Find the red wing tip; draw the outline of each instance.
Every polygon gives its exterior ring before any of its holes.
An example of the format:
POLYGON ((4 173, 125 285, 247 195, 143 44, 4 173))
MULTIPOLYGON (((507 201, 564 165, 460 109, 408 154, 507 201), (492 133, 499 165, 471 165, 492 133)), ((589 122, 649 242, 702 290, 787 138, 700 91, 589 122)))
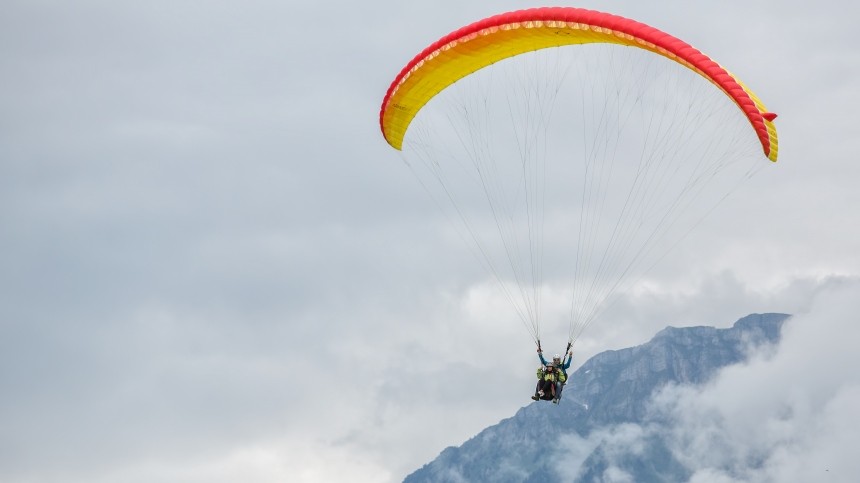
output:
POLYGON ((766 113, 762 113, 762 117, 766 120, 771 122, 779 116, 775 113, 769 112, 764 112, 766 113))

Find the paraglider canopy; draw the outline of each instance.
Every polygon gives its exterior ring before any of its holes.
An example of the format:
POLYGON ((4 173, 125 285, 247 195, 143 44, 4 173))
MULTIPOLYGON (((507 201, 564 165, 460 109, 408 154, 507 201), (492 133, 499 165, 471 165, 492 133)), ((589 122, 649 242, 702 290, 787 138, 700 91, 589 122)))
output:
POLYGON ((572 7, 544 7, 505 13, 487 18, 450 33, 429 46, 413 58, 401 71, 390 86, 383 101, 380 113, 380 124, 384 138, 393 148, 401 149, 404 135, 415 115, 431 98, 460 78, 503 59, 527 52, 551 47, 591 43, 611 43, 641 48, 671 59, 697 72, 723 90, 742 110, 755 130, 766 156, 774 162, 777 158, 777 136, 773 121, 776 115, 768 111, 757 97, 724 68, 685 42, 648 25, 616 15, 572 7))
POLYGON ((572 7, 545 7, 510 12, 486 18, 447 34, 414 56, 391 82, 380 107, 379 123, 384 138, 400 155, 438 205, 451 207, 450 220, 460 220, 459 233, 495 280, 540 349, 541 323, 547 306, 552 306, 552 319, 569 318, 567 353, 573 342, 604 309, 677 246, 724 198, 760 169, 762 159, 777 160, 778 142, 773 113, 733 74, 688 43, 641 22, 610 14, 572 7))

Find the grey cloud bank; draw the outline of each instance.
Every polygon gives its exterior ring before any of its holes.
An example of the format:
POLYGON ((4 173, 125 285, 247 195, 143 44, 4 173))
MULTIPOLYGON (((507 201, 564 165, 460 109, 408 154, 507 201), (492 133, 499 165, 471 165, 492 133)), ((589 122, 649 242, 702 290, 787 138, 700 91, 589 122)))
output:
MULTIPOLYGON (((533 376, 533 348, 492 291, 487 279, 377 131, 378 107, 389 81, 412 55, 446 32, 489 14, 529 6, 523 2, 334 4, 246 2, 240 6, 203 3, 11 2, 0 7, 0 271, 0 480, 6 481, 334 481, 396 481, 441 451, 517 410, 533 376), (471 391, 475 380, 483 381, 484 392, 471 391), (403 391, 403 380, 420 381, 403 391)), ((765 2, 694 6, 681 1, 654 5, 618 1, 580 4, 640 19, 685 38, 736 70, 780 115, 781 161, 756 177, 638 290, 620 303, 578 346, 577 364, 602 350, 642 343, 665 325, 713 324, 753 312, 790 312, 828 328, 810 336, 818 355, 853 330, 838 317, 855 309, 839 287, 826 296, 835 276, 856 277, 860 271, 856 146, 852 131, 860 64, 846 36, 856 12, 840 3, 765 2), (738 11, 748 12, 743 29, 737 27, 738 11)), ((726 390, 769 372, 786 382, 816 388, 817 400, 781 393, 791 401, 783 434, 804 437, 824 465, 830 444, 851 438, 832 423, 847 414, 857 385, 836 351, 817 362, 792 345, 773 358, 750 366, 749 375, 725 376, 726 390)), ((732 406, 722 391, 677 395, 719 414, 732 406)), ((777 444, 773 471, 799 449, 780 439, 776 428, 759 443, 777 444)), ((761 411, 778 403, 765 398, 761 411)))

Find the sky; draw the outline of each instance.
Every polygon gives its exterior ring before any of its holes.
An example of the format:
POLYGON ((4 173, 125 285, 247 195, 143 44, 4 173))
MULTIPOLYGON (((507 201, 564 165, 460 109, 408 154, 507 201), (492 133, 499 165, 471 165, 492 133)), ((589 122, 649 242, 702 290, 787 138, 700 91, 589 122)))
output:
MULTIPOLYGON (((533 346, 462 242, 448 235, 446 221, 378 131, 378 107, 391 80, 416 53, 446 33, 488 15, 539 4, 516 1, 354 2, 10 1, 0 4, 0 407, 0 480, 11 482, 249 482, 398 481, 437 455, 527 405, 536 361, 533 346)), ((720 439, 743 438, 744 424, 781 407, 788 413, 752 443, 771 449, 764 471, 790 471, 798 453, 857 474, 837 444, 852 437, 837 422, 857 415, 856 358, 846 346, 860 286, 860 199, 855 112, 860 105, 860 56, 852 37, 858 7, 839 2, 642 2, 622 0, 571 4, 635 18, 687 40, 744 79, 779 116, 780 158, 739 190, 617 307, 607 323, 594 324, 576 347, 575 367, 598 352, 644 343, 665 326, 727 325, 752 312, 794 313, 784 349, 723 373, 711 388, 671 395, 654 403, 688 421, 679 400, 732 421, 720 439), (734 406, 725 388, 759 388, 771 375, 787 382, 783 393, 747 393, 734 406)), ((696 481, 732 481, 703 462, 696 481)), ((679 441, 690 437, 695 426, 678 424, 679 441)))

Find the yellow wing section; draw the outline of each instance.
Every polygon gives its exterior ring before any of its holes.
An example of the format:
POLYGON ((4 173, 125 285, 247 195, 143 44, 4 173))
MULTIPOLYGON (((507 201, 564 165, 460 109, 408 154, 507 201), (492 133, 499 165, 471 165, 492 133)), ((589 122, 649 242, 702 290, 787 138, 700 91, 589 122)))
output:
POLYGON ((627 45, 639 45, 633 37, 586 24, 559 22, 537 22, 512 23, 484 29, 464 37, 453 40, 434 51, 413 66, 395 88, 388 102, 389 108, 384 112, 382 121, 384 137, 394 148, 401 149, 404 136, 409 125, 420 109, 434 96, 458 80, 482 68, 504 59, 528 52, 558 46, 591 43, 613 43, 627 45))

